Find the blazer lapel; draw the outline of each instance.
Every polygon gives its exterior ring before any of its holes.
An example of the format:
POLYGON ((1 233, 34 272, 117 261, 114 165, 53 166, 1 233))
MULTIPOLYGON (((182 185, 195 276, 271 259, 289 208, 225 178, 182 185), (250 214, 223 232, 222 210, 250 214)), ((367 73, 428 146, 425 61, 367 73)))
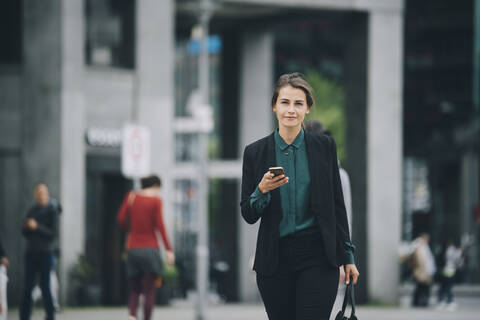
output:
POLYGON ((268 136, 267 143, 267 167, 276 166, 277 162, 276 161, 275 148, 275 144, 274 133, 272 133, 272 134, 268 136))
MULTIPOLYGON (((269 137, 268 135, 267 144, 267 158, 266 167, 263 173, 265 173, 268 168, 271 167, 277 166, 276 156, 275 149, 275 144, 274 133, 272 133, 269 137)), ((271 204, 274 211, 275 212, 281 211, 283 215, 283 213, 281 209, 281 205, 280 194, 278 187, 277 189, 271 191, 271 204)))
POLYGON ((322 168, 321 162, 325 160, 326 151, 323 144, 318 141, 305 129, 305 138, 307 153, 308 162, 310 177, 310 208, 318 208, 323 201, 324 193, 322 190, 325 190, 324 186, 327 184, 328 178, 326 174, 322 168))

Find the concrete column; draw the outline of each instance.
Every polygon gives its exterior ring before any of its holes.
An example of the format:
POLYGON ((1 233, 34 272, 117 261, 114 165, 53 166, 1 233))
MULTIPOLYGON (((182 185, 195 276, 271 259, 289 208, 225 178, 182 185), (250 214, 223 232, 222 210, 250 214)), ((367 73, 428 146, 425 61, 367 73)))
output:
POLYGON ((84 0, 71 0, 69 1, 61 1, 61 30, 60 39, 61 61, 61 94, 60 98, 61 108, 61 146, 60 153, 61 161, 60 198, 63 208, 60 228, 61 246, 60 273, 62 298, 67 298, 69 281, 68 274, 73 264, 77 262, 78 256, 85 251, 85 203, 86 157, 84 136, 86 127, 86 117, 84 91, 84 64, 85 60, 84 53, 85 36, 84 20, 84 0))
MULTIPOLYGON (((241 50, 240 111, 240 154, 242 154, 245 146, 267 135, 272 132, 272 114, 270 103, 273 85, 273 36, 269 33, 259 32, 243 34, 241 50)), ((255 281, 255 273, 251 271, 256 244, 259 223, 252 226, 246 223, 239 212, 237 217, 241 220, 239 224, 239 268, 239 296, 241 301, 250 302, 259 300, 259 296, 255 281)))
POLYGON ((345 60, 346 81, 345 86, 346 90, 347 150, 347 157, 345 167, 350 177, 352 193, 352 240, 356 247, 355 262, 361 274, 361 278, 355 290, 358 304, 368 302, 367 284, 368 280, 367 241, 367 154, 366 146, 367 142, 367 75, 368 13, 351 13, 348 19, 349 23, 349 37, 347 44, 345 60))
POLYGON ((40 2, 33 0, 25 0, 23 4, 23 28, 24 32, 23 39, 24 54, 23 75, 23 92, 24 102, 23 123, 25 123, 23 135, 23 162, 24 179, 23 202, 26 208, 33 203, 33 187, 36 182, 42 181, 48 184, 52 197, 60 197, 61 139, 61 65, 62 61, 61 42, 61 0, 49 0, 40 2))
POLYGON ((4 70, 0 71, 0 113, 0 234, 3 245, 8 255, 11 267, 8 272, 9 279, 8 288, 8 301, 10 305, 17 305, 21 295, 20 286, 24 273, 22 268, 15 267, 20 265, 23 258, 22 246, 23 240, 19 232, 19 228, 23 219, 23 207, 20 205, 22 197, 22 165, 21 161, 22 141, 22 125, 21 103, 23 96, 22 80, 20 68, 15 67, 10 70, 4 70))
POLYGON ((172 0, 159 1, 155 0, 136 1, 137 8, 136 13, 136 80, 137 99, 133 107, 137 108, 138 120, 139 124, 146 126, 150 129, 151 137, 151 165, 152 173, 160 175, 162 182, 162 193, 164 214, 171 241, 173 241, 173 178, 171 174, 174 154, 173 145, 174 138, 172 125, 174 114, 173 87, 173 77, 174 63, 173 59, 174 47, 174 9, 172 0))
POLYGON ((60 270, 62 297, 66 297, 68 281, 68 272, 78 256, 84 249, 84 157, 84 106, 82 93, 84 53, 83 0, 62 1, 58 0, 41 1, 24 0, 24 104, 23 165, 24 179, 23 196, 24 212, 33 203, 32 190, 35 183, 44 182, 48 185, 52 196, 56 198, 62 203, 64 210, 60 223, 60 270))
POLYGON ((370 11, 368 37, 368 54, 367 151, 367 228, 368 280, 369 296, 371 300, 392 303, 397 301, 399 274, 397 251, 401 235, 402 193, 402 82, 403 68, 402 63, 403 55, 403 20, 402 11, 374 10, 370 11))
POLYGON ((1 150, 0 163, 0 177, 2 177, 0 184, 0 234, 3 246, 6 251, 11 266, 8 272, 9 281, 8 284, 8 301, 9 305, 18 305, 21 294, 21 283, 23 282, 24 272, 22 267, 23 253, 22 247, 23 241, 19 231, 19 227, 22 223, 23 217, 23 213, 20 202, 22 181, 21 180, 22 175, 20 158, 20 152, 16 151, 12 152, 1 150))
MULTIPOLYGON (((478 153, 472 151, 468 151, 462 155, 461 166, 460 191, 459 193, 460 197, 460 227, 458 231, 460 237, 469 234, 476 238, 478 231, 478 225, 474 223, 472 216, 475 206, 479 203, 480 187, 478 178, 480 175, 479 160, 478 153)), ((471 248, 467 251, 470 256, 470 268, 479 270, 479 251, 471 248)))

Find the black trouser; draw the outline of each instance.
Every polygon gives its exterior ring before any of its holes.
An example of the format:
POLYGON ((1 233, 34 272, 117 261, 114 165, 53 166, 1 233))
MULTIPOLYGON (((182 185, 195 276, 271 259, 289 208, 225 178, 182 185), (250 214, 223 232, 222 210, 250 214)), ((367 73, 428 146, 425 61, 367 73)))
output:
POLYGON ((430 284, 427 284, 416 281, 416 285, 415 290, 413 296, 413 306, 425 307, 428 306, 429 302, 430 294, 430 284))
POLYGON ((442 302, 445 297, 447 298, 446 302, 449 303, 453 302, 453 291, 454 279, 455 281, 454 276, 450 277, 444 276, 442 274, 440 281, 440 287, 438 293, 438 302, 442 302))
POLYGON ((19 311, 21 320, 29 320, 32 312, 32 291, 34 287, 37 274, 40 276, 40 286, 42 294, 42 299, 44 306, 47 320, 55 320, 55 310, 50 285, 50 275, 53 264, 53 254, 49 252, 27 252, 25 255, 25 276, 22 302, 19 311))
POLYGON ((257 275, 257 284, 270 320, 328 320, 330 316, 338 288, 339 274, 339 269, 329 264, 325 255, 321 234, 318 232, 313 234, 290 236, 280 239, 279 265, 273 276, 257 275))

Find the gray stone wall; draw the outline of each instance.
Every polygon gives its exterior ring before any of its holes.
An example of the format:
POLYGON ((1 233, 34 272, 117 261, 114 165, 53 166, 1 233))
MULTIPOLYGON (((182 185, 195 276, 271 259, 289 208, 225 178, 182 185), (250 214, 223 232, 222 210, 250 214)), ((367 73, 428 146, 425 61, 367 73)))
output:
MULTIPOLYGON (((253 33, 249 32, 242 35, 241 54, 240 95, 240 153, 242 157, 245 146, 271 133, 273 126, 272 120, 273 118, 271 109, 269 108, 273 86, 273 35, 267 32, 253 33)), ((239 264, 238 272, 240 300, 250 302, 260 300, 255 280, 255 274, 252 270, 259 224, 249 225, 245 222, 239 212, 238 216, 239 222, 238 258, 239 264)))
POLYGON ((87 67, 85 73, 85 82, 84 86, 85 94, 86 124, 86 128, 95 127, 100 127, 112 129, 120 129, 127 122, 132 120, 132 110, 134 102, 133 92, 135 73, 129 70, 107 69, 103 68, 87 67))

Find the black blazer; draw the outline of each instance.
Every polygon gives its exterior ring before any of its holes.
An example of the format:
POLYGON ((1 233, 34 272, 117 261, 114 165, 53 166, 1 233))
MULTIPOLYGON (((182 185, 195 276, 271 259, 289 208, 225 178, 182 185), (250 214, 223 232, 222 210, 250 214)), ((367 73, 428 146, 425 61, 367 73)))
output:
MULTIPOLYGON (((348 263, 348 256, 346 252, 344 243, 350 241, 347 218, 339 173, 335 141, 328 136, 305 131, 305 139, 311 182, 309 208, 315 216, 321 231, 326 254, 329 262, 332 266, 340 266, 348 263)), ((274 133, 249 145, 245 148, 243 158, 241 202, 241 214, 247 223, 253 224, 261 218, 257 241, 254 269, 257 273, 265 275, 273 274, 278 264, 279 248, 279 225, 282 218, 282 213, 279 188, 271 191, 271 201, 260 215, 250 205, 250 196, 256 188, 269 167, 277 166, 275 151, 274 133)))

